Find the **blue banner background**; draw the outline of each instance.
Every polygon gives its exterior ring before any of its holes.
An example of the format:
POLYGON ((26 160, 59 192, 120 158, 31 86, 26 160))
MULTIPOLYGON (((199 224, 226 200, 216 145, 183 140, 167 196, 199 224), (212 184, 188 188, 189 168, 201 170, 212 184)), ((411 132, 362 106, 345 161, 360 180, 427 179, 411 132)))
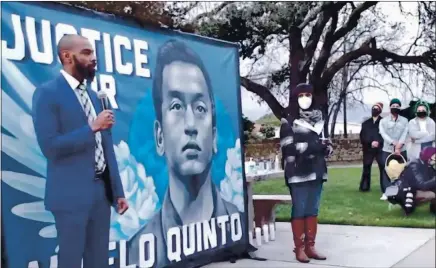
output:
MULTIPOLYGON (((203 61, 210 76, 216 105, 218 144, 218 153, 214 156, 212 176, 224 199, 235 204, 241 212, 242 225, 244 236, 240 243, 246 243, 245 207, 240 142, 240 101, 238 49, 235 45, 170 31, 146 30, 112 19, 108 16, 88 11, 83 12, 63 7, 11 2, 3 2, 1 15, 2 25, 2 44, 5 40, 9 49, 16 46, 11 14, 20 15, 25 42, 26 56, 22 61, 7 60, 7 55, 2 55, 2 156, 2 219, 4 231, 6 251, 9 267, 18 268, 27 266, 30 261, 37 260, 42 267, 48 267, 52 255, 56 254, 56 232, 53 218, 50 213, 44 210, 42 203, 45 184, 45 159, 40 151, 34 135, 30 114, 31 99, 34 88, 58 75, 61 66, 57 59, 54 26, 60 23, 71 25, 80 33, 80 28, 87 28, 111 35, 111 44, 114 35, 122 35, 131 40, 136 39, 148 42, 148 62, 147 66, 151 72, 151 78, 147 78, 135 76, 135 67, 132 75, 123 75, 116 72, 106 72, 102 40, 96 42, 96 54, 98 62, 98 74, 108 74, 115 78, 117 91, 116 98, 119 107, 116 111, 117 123, 113 130, 115 149, 126 193, 133 190, 130 186, 138 181, 139 188, 133 193, 130 201, 134 215, 126 215, 123 219, 113 214, 111 228, 111 240, 128 239, 135 231, 135 223, 144 226, 152 215, 160 209, 161 199, 167 187, 168 177, 165 161, 156 154, 153 136, 153 124, 155 117, 151 93, 152 81, 158 47, 170 39, 174 39, 182 41, 199 55, 203 61), (41 20, 50 20, 54 60, 50 65, 37 63, 30 58, 29 45, 26 33, 25 16, 33 17, 36 22, 36 34, 40 51, 42 46, 41 29, 41 20), (142 219, 139 215, 142 206, 152 207, 151 211, 142 212, 142 219), (142 176, 139 165, 143 165, 146 175, 142 176), (137 199, 140 191, 142 199, 137 199)), ((132 50, 123 50, 122 57, 124 62, 134 62, 133 43, 132 50)))

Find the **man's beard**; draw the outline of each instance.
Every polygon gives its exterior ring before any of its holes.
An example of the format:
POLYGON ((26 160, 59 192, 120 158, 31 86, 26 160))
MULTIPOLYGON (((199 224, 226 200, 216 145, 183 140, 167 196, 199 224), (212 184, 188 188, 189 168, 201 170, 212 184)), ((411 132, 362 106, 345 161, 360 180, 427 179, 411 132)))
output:
POLYGON ((77 72, 85 79, 89 81, 91 81, 94 79, 96 71, 95 72, 95 68, 85 66, 80 63, 74 55, 73 54, 73 59, 75 66, 77 72))

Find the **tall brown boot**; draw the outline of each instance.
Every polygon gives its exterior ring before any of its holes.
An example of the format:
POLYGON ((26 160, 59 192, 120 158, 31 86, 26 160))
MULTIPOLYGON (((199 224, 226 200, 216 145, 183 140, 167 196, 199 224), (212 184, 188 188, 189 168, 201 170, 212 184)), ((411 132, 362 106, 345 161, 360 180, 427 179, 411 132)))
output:
POLYGON ((315 248, 315 242, 317 231, 317 218, 316 216, 313 216, 305 218, 305 252, 308 257, 317 260, 326 260, 326 256, 324 256, 317 252, 315 248))
POLYGON ((295 252, 296 259, 300 262, 304 263, 308 263, 310 260, 306 254, 305 251, 304 237, 305 237, 304 229, 304 225, 305 223, 304 219, 294 219, 291 221, 293 236, 293 238, 295 246, 294 252, 295 252))

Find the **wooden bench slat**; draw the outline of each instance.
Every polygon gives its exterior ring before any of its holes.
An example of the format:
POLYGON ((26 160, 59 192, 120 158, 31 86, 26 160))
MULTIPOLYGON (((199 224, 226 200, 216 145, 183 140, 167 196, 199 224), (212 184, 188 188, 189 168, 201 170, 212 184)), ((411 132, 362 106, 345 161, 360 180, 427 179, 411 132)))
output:
POLYGON ((290 195, 253 195, 253 200, 269 200, 286 201, 292 201, 292 199, 290 195))

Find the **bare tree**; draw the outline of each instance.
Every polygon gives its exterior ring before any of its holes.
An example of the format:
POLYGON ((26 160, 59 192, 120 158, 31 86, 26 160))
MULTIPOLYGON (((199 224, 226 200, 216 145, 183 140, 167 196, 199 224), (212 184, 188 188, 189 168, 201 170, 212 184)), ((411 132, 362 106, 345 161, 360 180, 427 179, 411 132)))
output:
MULTIPOLYGON (((377 73, 392 73, 392 80, 397 80, 406 87, 410 84, 404 77, 414 75, 427 78, 432 76, 436 67, 436 50, 433 44, 423 49, 421 36, 417 37, 416 45, 412 43, 410 51, 396 45, 404 27, 401 23, 386 21, 376 2, 365 2, 358 4, 351 2, 300 2, 227 2, 222 4, 214 15, 198 21, 196 28, 199 33, 213 37, 239 43, 241 47, 241 58, 251 60, 254 65, 262 59, 269 48, 279 46, 287 48, 287 52, 282 55, 288 59, 285 63, 267 77, 257 74, 241 78, 242 85, 248 90, 256 94, 266 102, 276 116, 280 117, 282 110, 292 101, 289 93, 298 83, 309 82, 315 85, 315 96, 318 102, 327 104, 328 96, 332 81, 341 69, 346 65, 352 66, 366 62, 365 68, 360 69, 370 68, 377 73), (339 49, 346 36, 350 36, 347 41, 354 44, 347 53, 343 53, 339 49), (289 101, 282 105, 278 98, 285 95, 289 101)), ((419 21, 420 28, 429 28, 429 19, 419 21)), ((375 81, 360 81, 362 87, 367 87, 375 81)), ((424 5, 420 3, 416 5, 420 11, 424 5)), ((431 7, 432 3, 425 3, 425 5, 431 7)), ((426 18, 431 17, 426 12, 427 16, 421 15, 426 18)), ((357 77, 363 79, 360 73, 357 77)), ((325 112, 328 112, 325 104, 325 112)))
MULTIPOLYGON (((132 20, 145 27, 162 27, 196 33, 240 44, 240 54, 243 61, 249 61, 252 67, 248 73, 241 78, 241 84, 248 90, 258 95, 271 109, 275 116, 279 118, 283 111, 291 102, 291 92, 298 83, 307 82, 314 84, 316 101, 322 104, 326 115, 332 111, 328 109, 329 94, 330 90, 336 90, 334 80, 340 79, 341 69, 347 65, 353 71, 360 64, 364 64, 348 87, 354 91, 356 87, 365 88, 384 88, 391 84, 403 90, 413 91, 411 85, 422 87, 425 92, 435 92, 436 46, 435 28, 436 20, 436 2, 417 2, 413 11, 404 7, 410 3, 398 4, 404 17, 408 20, 417 21, 417 37, 410 41, 401 40, 405 29, 403 23, 385 19, 387 13, 380 8, 379 2, 202 2, 141 2, 137 1, 119 2, 80 2, 69 2, 69 3, 121 16, 132 20), (350 44, 349 50, 345 53, 340 49, 345 41, 350 44), (387 74, 392 78, 385 83, 381 78, 387 74)), ((351 93, 340 93, 337 95, 361 101, 358 91, 351 93)))

